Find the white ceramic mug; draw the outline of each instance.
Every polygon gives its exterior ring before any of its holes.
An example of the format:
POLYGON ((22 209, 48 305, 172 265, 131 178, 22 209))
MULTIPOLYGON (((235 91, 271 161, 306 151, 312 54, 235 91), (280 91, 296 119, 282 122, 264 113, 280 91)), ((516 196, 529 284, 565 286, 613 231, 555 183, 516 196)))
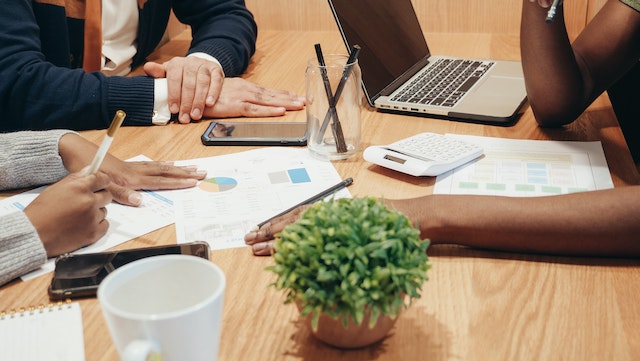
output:
POLYGON ((190 255, 160 255, 132 262, 114 271, 101 282, 97 294, 106 322, 121 358, 125 361, 160 359, 164 361, 196 361, 200 360, 213 361, 217 360, 221 328, 224 292, 226 281, 224 274, 220 268, 208 260, 190 255))

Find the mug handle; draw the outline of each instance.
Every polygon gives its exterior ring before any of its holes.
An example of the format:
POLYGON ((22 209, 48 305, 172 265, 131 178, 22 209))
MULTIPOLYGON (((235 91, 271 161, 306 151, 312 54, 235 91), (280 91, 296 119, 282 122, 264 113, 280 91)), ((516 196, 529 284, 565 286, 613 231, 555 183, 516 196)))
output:
POLYGON ((129 343, 126 347, 123 354, 122 361, 161 361, 162 359, 160 348, 155 342, 148 340, 143 340, 137 339, 129 343))

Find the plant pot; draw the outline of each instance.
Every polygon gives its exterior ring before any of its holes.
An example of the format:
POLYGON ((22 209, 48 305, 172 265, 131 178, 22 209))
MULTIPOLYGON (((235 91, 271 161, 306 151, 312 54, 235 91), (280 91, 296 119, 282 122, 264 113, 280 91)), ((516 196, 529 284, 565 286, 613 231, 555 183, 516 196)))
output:
POLYGON ((373 327, 369 329, 370 312, 366 312, 362 323, 358 326, 351 317, 345 329, 340 318, 334 319, 327 314, 321 314, 319 318, 317 330, 313 330, 311 325, 312 315, 307 315, 304 320, 307 327, 316 338, 334 347, 348 349, 359 348, 371 345, 385 338, 394 325, 398 317, 393 319, 388 316, 380 316, 373 327))

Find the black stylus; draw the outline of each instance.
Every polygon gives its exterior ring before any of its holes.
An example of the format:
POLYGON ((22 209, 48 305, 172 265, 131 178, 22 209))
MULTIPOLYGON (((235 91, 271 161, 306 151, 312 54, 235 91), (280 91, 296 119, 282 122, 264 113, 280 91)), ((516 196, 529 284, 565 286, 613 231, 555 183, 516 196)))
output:
POLYGON ((353 179, 350 177, 331 187, 307 199, 284 211, 258 224, 257 228, 261 227, 265 224, 278 217, 290 212, 291 211, 302 205, 309 204, 316 202, 337 191, 348 186, 353 183, 353 179))

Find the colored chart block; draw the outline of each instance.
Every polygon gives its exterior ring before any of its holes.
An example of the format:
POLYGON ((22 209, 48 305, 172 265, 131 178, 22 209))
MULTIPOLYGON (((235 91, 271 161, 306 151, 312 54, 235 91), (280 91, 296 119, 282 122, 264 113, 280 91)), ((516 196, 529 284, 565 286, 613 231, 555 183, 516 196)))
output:
POLYGON ((227 177, 215 177, 213 178, 208 178, 204 180, 200 183, 199 188, 205 191, 210 192, 222 192, 230 190, 236 187, 238 183, 235 179, 227 177))

